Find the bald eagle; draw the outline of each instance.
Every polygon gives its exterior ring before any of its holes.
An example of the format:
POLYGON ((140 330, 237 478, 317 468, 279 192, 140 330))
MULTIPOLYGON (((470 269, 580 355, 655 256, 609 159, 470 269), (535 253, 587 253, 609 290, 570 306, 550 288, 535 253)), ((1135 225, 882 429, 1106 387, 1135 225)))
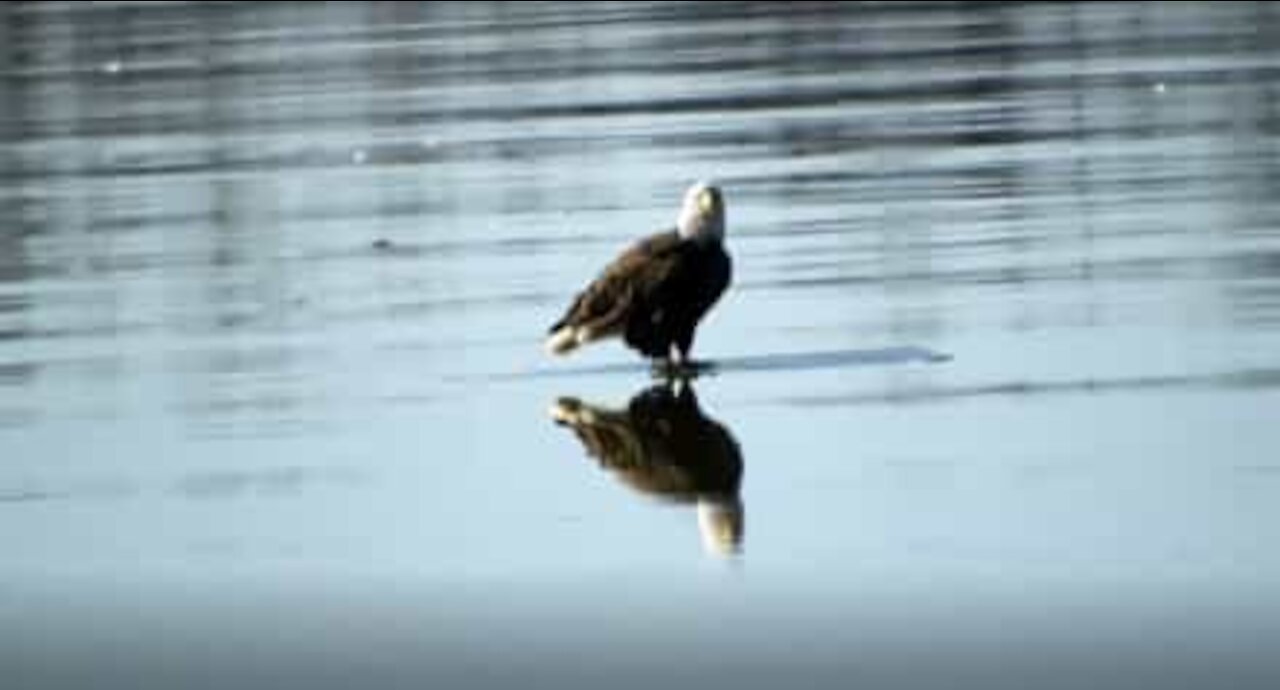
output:
POLYGON ((725 226, 725 208, 721 190, 707 183, 696 183, 687 190, 675 229, 649 236, 632 245, 603 270, 597 278, 578 294, 562 318, 550 328, 545 348, 552 354, 563 355, 591 341, 617 336, 646 357, 668 361, 674 349, 674 362, 687 363, 698 323, 731 283, 731 260, 723 245, 725 226))
POLYGON ((571 398, 561 398, 551 407, 552 420, 573 430, 589 456, 594 457, 601 467, 638 492, 677 503, 696 503, 700 533, 708 552, 726 554, 739 551, 743 537, 744 509, 739 493, 744 468, 740 448, 727 428, 703 414, 691 385, 656 385, 634 395, 625 409, 610 409, 571 398))

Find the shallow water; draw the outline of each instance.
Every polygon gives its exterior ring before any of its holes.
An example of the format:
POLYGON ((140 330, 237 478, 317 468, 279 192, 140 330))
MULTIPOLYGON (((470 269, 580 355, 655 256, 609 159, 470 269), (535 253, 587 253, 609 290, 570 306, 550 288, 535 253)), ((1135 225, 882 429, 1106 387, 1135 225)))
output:
POLYGON ((707 681, 774 687, 801 674, 895 684, 961 680, 1021 687, 1157 684, 1274 687, 1280 667, 1264 643, 1280 632, 1280 460, 1280 12, 1267 4, 682 4, 632 2, 580 4, 0 4, 0 622, 17 640, 0 658, 23 688, 162 678, 177 686, 528 681, 531 669, 564 683, 707 681), (700 415, 727 431, 740 451, 741 540, 727 557, 705 543, 693 494, 672 502, 622 482, 548 412, 563 397, 618 411, 651 385, 649 366, 615 343, 551 361, 540 340, 576 290, 632 238, 672 223, 685 185, 714 178, 726 192, 735 284, 700 329, 695 354, 713 369, 694 383, 700 415))

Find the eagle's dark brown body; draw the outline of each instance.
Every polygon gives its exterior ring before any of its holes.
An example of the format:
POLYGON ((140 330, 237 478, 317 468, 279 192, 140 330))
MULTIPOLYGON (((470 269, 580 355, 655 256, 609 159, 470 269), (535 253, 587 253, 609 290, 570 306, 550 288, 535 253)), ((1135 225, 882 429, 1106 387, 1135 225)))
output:
POLYGON ((551 327, 553 352, 566 351, 586 342, 616 335, 621 336, 629 346, 650 358, 667 358, 673 346, 683 360, 691 349, 698 323, 728 287, 731 277, 731 260, 720 242, 699 238, 684 238, 675 229, 646 238, 626 250, 577 296, 562 318, 551 327))

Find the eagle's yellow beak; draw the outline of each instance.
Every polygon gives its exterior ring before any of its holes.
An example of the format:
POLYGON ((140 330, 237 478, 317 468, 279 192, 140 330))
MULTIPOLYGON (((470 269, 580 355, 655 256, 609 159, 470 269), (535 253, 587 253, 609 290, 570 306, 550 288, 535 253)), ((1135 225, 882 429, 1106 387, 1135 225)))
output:
POLYGON ((715 207, 715 201, 714 194, 709 190, 704 190, 699 194, 698 201, 699 207, 702 213, 711 213, 715 207))

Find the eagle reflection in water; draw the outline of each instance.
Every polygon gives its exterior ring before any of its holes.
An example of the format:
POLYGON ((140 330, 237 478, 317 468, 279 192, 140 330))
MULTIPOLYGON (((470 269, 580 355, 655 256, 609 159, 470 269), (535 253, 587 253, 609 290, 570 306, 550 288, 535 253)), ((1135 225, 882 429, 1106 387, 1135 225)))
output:
POLYGON ((705 549, 720 556, 739 552, 744 532, 744 512, 739 492, 743 468, 739 447, 725 426, 703 415, 691 384, 683 381, 655 385, 634 395, 625 409, 607 409, 571 397, 559 398, 550 410, 555 423, 572 428, 590 457, 594 457, 602 467, 638 492, 681 503, 696 503, 699 527, 705 549))

